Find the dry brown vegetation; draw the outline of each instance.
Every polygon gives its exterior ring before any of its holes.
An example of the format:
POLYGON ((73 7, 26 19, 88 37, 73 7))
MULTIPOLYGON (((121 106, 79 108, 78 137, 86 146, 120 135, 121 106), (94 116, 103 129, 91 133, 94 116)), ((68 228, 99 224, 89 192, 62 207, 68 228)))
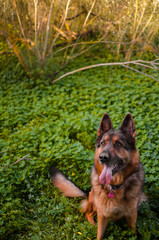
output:
POLYGON ((97 44, 103 44, 119 58, 124 56, 125 60, 130 61, 134 52, 140 59, 146 51, 150 51, 157 55, 159 54, 158 42, 159 26, 159 1, 157 0, 98 0, 36 0, 0 0, 1 4, 0 17, 0 32, 3 40, 7 42, 9 47, 17 57, 27 72, 38 66, 44 70, 48 61, 58 62, 59 66, 64 66, 72 59, 84 53, 97 44))

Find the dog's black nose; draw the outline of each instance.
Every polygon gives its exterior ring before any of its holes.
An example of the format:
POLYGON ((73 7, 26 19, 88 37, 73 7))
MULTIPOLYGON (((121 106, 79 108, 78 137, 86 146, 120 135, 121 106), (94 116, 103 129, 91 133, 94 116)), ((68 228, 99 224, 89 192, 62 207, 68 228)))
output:
POLYGON ((110 156, 109 152, 101 152, 99 156, 99 159, 101 163, 108 163, 110 160, 110 156))

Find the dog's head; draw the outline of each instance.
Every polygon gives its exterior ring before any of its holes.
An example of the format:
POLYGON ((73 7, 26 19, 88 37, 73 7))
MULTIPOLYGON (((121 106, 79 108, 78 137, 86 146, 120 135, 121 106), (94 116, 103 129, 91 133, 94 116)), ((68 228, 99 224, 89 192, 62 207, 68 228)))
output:
POLYGON ((126 115, 120 127, 116 132, 113 128, 113 126, 111 120, 108 114, 106 112, 103 116, 99 126, 99 128, 97 132, 96 149, 95 154, 95 165, 99 175, 99 181, 103 184, 109 184, 111 181, 114 175, 127 165, 130 161, 132 161, 131 157, 131 153, 136 150, 135 144, 136 140, 135 138, 136 134, 135 124, 134 123, 132 115, 130 113, 126 115))

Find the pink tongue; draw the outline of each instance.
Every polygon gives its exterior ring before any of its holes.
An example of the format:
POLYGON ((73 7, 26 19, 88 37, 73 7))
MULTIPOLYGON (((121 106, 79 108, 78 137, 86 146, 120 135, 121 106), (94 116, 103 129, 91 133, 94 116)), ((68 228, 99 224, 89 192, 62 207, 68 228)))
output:
POLYGON ((105 164, 102 172, 100 175, 99 180, 101 184, 106 185, 104 184, 109 184, 111 182, 112 178, 112 172, 109 166, 108 168, 105 164))

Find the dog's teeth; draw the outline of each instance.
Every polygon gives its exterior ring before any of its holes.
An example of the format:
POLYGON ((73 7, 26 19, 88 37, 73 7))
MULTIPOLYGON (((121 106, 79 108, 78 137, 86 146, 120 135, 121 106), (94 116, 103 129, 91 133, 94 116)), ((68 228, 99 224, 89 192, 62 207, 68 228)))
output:
POLYGON ((115 164, 114 168, 117 168, 117 164, 115 164))

